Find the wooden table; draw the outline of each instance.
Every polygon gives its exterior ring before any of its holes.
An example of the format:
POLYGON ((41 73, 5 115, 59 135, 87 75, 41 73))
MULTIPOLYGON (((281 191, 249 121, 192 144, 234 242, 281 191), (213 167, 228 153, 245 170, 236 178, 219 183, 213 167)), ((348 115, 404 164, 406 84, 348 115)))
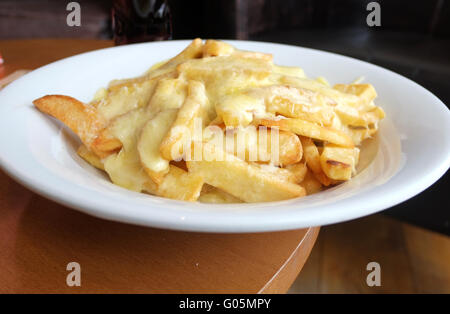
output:
MULTIPOLYGON (((327 226, 321 228, 320 235, 300 275, 291 287, 288 293, 320 293, 345 294, 362 293, 369 294, 378 293, 382 294, 391 293, 429 293, 450 294, 450 237, 397 220, 381 213, 365 217, 327 226), (366 280, 369 273, 366 268, 367 263, 375 261, 381 265, 381 286, 368 286, 366 280)), ((437 207, 431 206, 422 210, 431 212, 437 207)))
MULTIPOLYGON (((72 210, 37 195, 16 183, 0 171, 0 293, 117 293, 121 292, 148 293, 285 293, 296 278, 309 255, 319 232, 319 228, 313 228, 283 232, 244 234, 214 234, 179 232, 140 227, 101 220, 72 210), (69 262, 78 262, 81 267, 81 287, 67 287, 66 282, 67 272, 66 267, 69 262)), ((0 68, 0 78, 19 69, 32 69, 56 60, 86 51, 112 46, 111 41, 77 40, 22 40, 18 41, 0 41, 0 49, 6 64, 0 68)))

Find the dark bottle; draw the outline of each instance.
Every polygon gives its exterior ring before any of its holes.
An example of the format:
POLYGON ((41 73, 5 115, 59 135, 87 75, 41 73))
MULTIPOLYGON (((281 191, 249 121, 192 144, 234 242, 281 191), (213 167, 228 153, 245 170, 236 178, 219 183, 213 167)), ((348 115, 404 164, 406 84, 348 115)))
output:
POLYGON ((170 9, 167 0, 114 0, 112 11, 112 20, 115 44, 120 45, 141 42, 172 39, 172 26, 170 9))

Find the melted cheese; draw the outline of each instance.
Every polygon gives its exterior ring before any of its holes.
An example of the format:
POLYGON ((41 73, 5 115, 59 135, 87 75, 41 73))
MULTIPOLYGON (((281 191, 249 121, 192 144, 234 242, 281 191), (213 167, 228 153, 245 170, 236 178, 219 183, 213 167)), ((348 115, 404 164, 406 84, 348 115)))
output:
POLYGON ((169 109, 177 109, 181 107, 186 98, 187 94, 187 82, 182 79, 161 79, 155 89, 154 93, 148 105, 148 109, 153 112, 157 112, 169 109))
POLYGON ((266 107, 263 98, 259 97, 254 97, 244 94, 233 94, 222 97, 217 103, 216 106, 216 111, 219 116, 221 116, 226 126, 246 126, 250 124, 253 120, 254 116, 259 116, 263 117, 266 116, 266 107))
POLYGON ((143 108, 132 111, 116 119, 110 129, 112 135, 121 141, 123 146, 120 152, 107 157, 104 161, 105 170, 108 174, 114 183, 125 188, 139 192, 143 190, 146 183, 149 179, 142 167, 139 156, 137 146, 137 141, 139 133, 146 122, 151 118, 151 114, 143 108))
POLYGON ((321 94, 333 100, 337 104, 343 104, 358 107, 361 105, 361 100, 358 96, 345 93, 329 87, 318 81, 305 78, 301 78, 289 76, 286 76, 281 79, 282 84, 283 83, 294 87, 298 87, 310 90, 321 94))
POLYGON ((148 80, 141 83, 136 83, 109 90, 108 95, 97 106, 98 111, 106 120, 110 120, 131 110, 142 107, 147 105, 152 95, 157 82, 156 80, 148 80))
POLYGON ((163 140, 176 118, 178 109, 169 109, 159 113, 156 117, 147 122, 141 133, 141 137, 138 144, 138 148, 140 159, 146 168, 154 172, 161 172, 166 173, 169 169, 169 161, 162 157, 159 148, 163 140))
POLYGON ((105 170, 113 183, 130 190, 141 192, 144 188, 145 184, 149 181, 149 179, 142 167, 140 163, 136 147, 131 151, 125 152, 123 151, 109 156, 103 161, 105 170))
MULTIPOLYGON (((136 191, 148 191, 155 193, 158 189, 147 174, 151 172, 165 175, 169 169, 169 160, 163 158, 160 152, 161 143, 173 125, 179 111, 187 98, 189 82, 200 81, 205 87, 208 100, 202 109, 207 115, 206 121, 212 120, 223 121, 226 126, 249 126, 255 119, 264 118, 287 117, 300 119, 332 127, 341 130, 350 136, 358 146, 363 139, 371 136, 377 130, 377 121, 384 116, 384 112, 373 104, 373 99, 376 95, 372 87, 367 85, 330 87, 327 81, 321 77, 315 80, 308 79, 301 68, 274 65, 269 55, 246 53, 212 42, 202 52, 204 58, 186 57, 172 61, 157 63, 141 77, 111 82, 108 89, 99 89, 92 102, 104 119, 111 122, 108 127, 112 135, 121 141, 123 146, 120 152, 112 155, 103 160, 105 170, 115 184, 136 191), (362 126, 368 129, 353 129, 362 126)), ((203 196, 203 201, 216 202, 240 201, 217 190, 203 196)), ((256 137, 246 133, 246 147, 257 146, 256 137)), ((358 160, 347 161, 354 167, 358 160)))
POLYGON ((273 65, 273 73, 278 74, 285 76, 290 76, 302 78, 306 78, 304 71, 302 68, 298 67, 285 66, 273 65))

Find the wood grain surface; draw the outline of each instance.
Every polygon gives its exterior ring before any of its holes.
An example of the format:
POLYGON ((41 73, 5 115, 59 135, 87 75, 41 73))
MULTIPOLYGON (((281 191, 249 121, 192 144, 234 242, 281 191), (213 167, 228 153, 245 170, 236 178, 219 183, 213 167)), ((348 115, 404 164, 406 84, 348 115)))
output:
POLYGON ((403 222, 386 216, 382 214, 377 214, 348 222, 322 227, 321 234, 299 276, 291 287, 289 293, 450 293, 450 237, 403 222), (373 261, 379 263, 381 270, 381 286, 369 287, 366 282, 367 274, 366 265, 373 261))
MULTIPOLYGON (((245 234, 214 234, 179 232, 140 227, 101 220, 69 209, 37 195, 15 182, 0 170, 0 293, 205 293, 285 293, 297 276, 306 260, 315 242, 320 228, 267 233, 245 234), (81 287, 70 287, 66 286, 67 266, 71 262, 78 262, 81 266, 81 287)), ((33 69, 53 61, 82 52, 111 46, 113 42, 88 40, 24 40, 0 41, 0 49, 6 64, 0 68, 0 78, 20 69, 33 69)))

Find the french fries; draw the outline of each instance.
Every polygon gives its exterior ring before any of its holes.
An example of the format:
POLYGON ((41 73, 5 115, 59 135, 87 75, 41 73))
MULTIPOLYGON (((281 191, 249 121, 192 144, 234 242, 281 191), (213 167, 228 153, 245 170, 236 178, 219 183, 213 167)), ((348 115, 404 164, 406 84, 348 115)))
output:
POLYGON ((304 71, 302 68, 298 67, 287 66, 273 65, 273 74, 276 76, 280 75, 281 77, 288 76, 304 78, 306 78, 304 71))
POLYGON ((342 122, 347 125, 354 127, 368 128, 372 125, 376 124, 377 122, 385 117, 384 111, 379 107, 375 107, 369 111, 361 112, 352 107, 344 106, 336 106, 335 111, 339 116, 342 122))
POLYGON ((98 135, 92 143, 91 149, 98 157, 104 158, 115 152, 118 152, 122 147, 122 143, 120 140, 113 136, 109 128, 104 128, 98 135))
POLYGON ((368 84, 336 84, 333 88, 344 93, 346 93, 358 96, 365 104, 370 104, 377 96, 375 89, 372 85, 368 84))
POLYGON ((80 145, 77 151, 77 154, 87 162, 98 169, 104 171, 104 166, 102 162, 98 156, 87 148, 84 144, 80 145))
POLYGON ((255 115, 260 116, 266 113, 264 99, 251 96, 247 94, 227 94, 221 97, 220 97, 215 106, 215 109, 219 118, 224 122, 225 126, 233 127, 246 126, 252 123, 255 115))
POLYGON ((170 165, 170 169, 168 173, 159 185, 156 194, 160 196, 178 200, 191 201, 196 201, 200 195, 201 190, 204 182, 201 176, 196 175, 198 174, 188 172, 181 169, 173 165, 170 165))
POLYGON ((106 88, 99 89, 91 102, 87 104, 68 96, 50 94, 32 102, 40 111, 58 119, 78 135, 82 143, 76 153, 91 165, 107 173, 112 183, 130 190, 182 201, 229 204, 234 203, 279 201, 313 194, 352 178, 359 160, 359 146, 363 141, 376 135, 380 122, 385 116, 383 109, 375 105, 376 91, 371 84, 336 84, 332 88, 325 78, 309 79, 301 68, 275 65, 272 54, 240 50, 227 43, 210 39, 204 43, 197 38, 179 54, 169 60, 158 63, 139 77, 112 81, 106 88))
POLYGON ((293 174, 293 178, 295 183, 299 184, 303 182, 307 173, 308 169, 305 163, 300 162, 298 163, 289 165, 285 168, 293 174))
POLYGON ((159 114, 147 122, 143 128, 137 146, 141 163, 149 176, 157 183, 161 183, 163 177, 169 170, 169 160, 163 158, 160 151, 161 142, 169 130, 170 126, 175 121, 177 113, 177 109, 169 109, 159 113, 159 114))
POLYGON ((227 43, 215 40, 207 40, 203 47, 203 57, 207 57, 228 56, 232 54, 242 58, 260 59, 268 61, 272 61, 274 57, 270 54, 256 52, 246 51, 240 51, 235 49, 234 47, 227 43))
POLYGON ((203 53, 203 57, 209 57, 226 56, 230 55, 235 52, 235 51, 234 47, 224 42, 219 41, 215 40, 206 40, 205 45, 204 43, 202 51, 203 53))
MULTIPOLYGON (((270 171, 265 171, 234 156, 224 152, 219 154, 225 155, 225 161, 208 161, 204 158, 199 161, 188 161, 187 164, 189 171, 199 175, 203 178, 205 182, 230 194, 237 198, 247 202, 259 202, 276 201, 294 197, 305 196, 305 190, 296 184, 283 179, 276 175, 272 175, 270 171)), ((203 154, 215 155, 214 150, 220 150, 221 148, 211 145, 205 144, 203 147, 203 154)))
POLYGON ((359 159, 359 148, 349 148, 341 147, 333 145, 325 145, 325 146, 320 157, 320 163, 321 167, 326 175, 331 179, 336 180, 340 180, 344 181, 350 179, 354 171, 359 159))
POLYGON ((227 193, 222 190, 219 189, 206 184, 203 186, 208 186, 208 188, 201 191, 201 194, 198 200, 198 201, 203 203, 222 204, 238 203, 242 203, 242 201, 227 193))
POLYGON ((161 78, 171 78, 176 76, 174 71, 176 67, 180 64, 189 60, 201 57, 202 54, 203 44, 200 38, 195 38, 184 50, 174 57, 158 66, 151 69, 144 74, 144 75, 137 78, 115 81, 111 82, 109 87, 112 88, 121 88, 121 87, 144 82, 150 80, 161 78))
POLYGON ((333 88, 341 92, 357 96, 363 105, 363 107, 357 108, 342 104, 336 106, 335 111, 340 117, 343 124, 355 127, 369 128, 385 117, 385 114, 382 108, 374 105, 373 101, 378 96, 373 86, 369 84, 336 84, 333 88))
POLYGON ((322 185, 318 180, 312 173, 312 172, 308 170, 305 175, 304 179, 300 184, 305 190, 308 195, 317 193, 323 190, 323 186, 322 185))
POLYGON ((195 118, 201 118, 200 133, 203 128, 205 123, 210 123, 206 121, 205 109, 209 101, 207 97, 204 85, 202 83, 195 81, 190 81, 189 86, 188 97, 178 112, 177 116, 170 129, 160 145, 160 149, 162 156, 168 160, 178 160, 184 155, 184 149, 186 145, 190 146, 190 140, 195 131, 195 118))
POLYGON ((277 127, 281 129, 281 130, 290 131, 297 134, 301 136, 307 137, 318 140, 325 141, 346 147, 353 147, 354 144, 351 138, 343 132, 339 130, 323 127, 314 123, 299 119, 282 118, 280 119, 262 119, 258 120, 259 124, 269 127, 277 127))
POLYGON ((234 55, 230 56, 222 56, 199 59, 192 59, 178 65, 176 70, 181 74, 186 75, 188 79, 200 79, 213 85, 214 83, 211 79, 218 74, 221 75, 230 75, 243 76, 247 78, 264 79, 270 75, 272 68, 271 62, 262 58, 243 58, 234 55))
POLYGON ((156 70, 158 73, 167 69, 171 69, 189 60, 195 59, 200 57, 202 55, 203 51, 203 46, 204 46, 201 39, 197 38, 192 41, 190 45, 185 48, 181 53, 171 59, 156 70))
POLYGON ((161 79, 158 83, 150 100, 148 104, 147 110, 154 112, 158 112, 171 109, 176 109, 180 108, 183 104, 187 96, 188 90, 188 84, 183 80, 179 78, 173 79, 161 79))
POLYGON ((285 84, 289 86, 298 88, 302 88, 313 91, 319 93, 324 96, 332 99, 335 104, 344 104, 350 106, 356 107, 360 107, 362 104, 361 100, 358 96, 347 93, 342 92, 336 89, 330 87, 316 80, 310 80, 312 79, 290 76, 282 76, 279 81, 281 84, 285 84))
POLYGON ((264 82, 270 75, 272 71, 272 61, 261 58, 241 57, 234 53, 228 56, 208 57, 200 59, 192 59, 180 64, 176 68, 180 76, 189 81, 194 80, 203 82, 208 92, 210 98, 217 99, 225 95, 241 89, 245 87, 250 87, 264 82))
POLYGON ((62 122, 71 129, 74 133, 78 135, 82 142, 88 147, 90 147, 92 143, 104 127, 106 122, 101 116, 95 108, 87 104, 81 102, 69 96, 55 95, 48 95, 33 101, 33 104, 41 111, 54 117, 62 122))
POLYGON ((326 176, 322 168, 319 151, 313 140, 310 138, 304 137, 300 137, 301 142, 304 150, 304 155, 306 164, 313 174, 318 181, 325 186, 329 186, 332 182, 329 177, 326 176))
POLYGON ((97 109, 102 116, 108 121, 109 121, 133 109, 146 106, 151 98, 158 81, 157 79, 149 79, 139 83, 117 85, 109 88, 106 97, 97 104, 97 109))
POLYGON ((316 92, 302 88, 298 88, 281 85, 272 85, 264 87, 249 89, 248 94, 256 98, 260 97, 264 98, 266 109, 267 112, 282 115, 286 117, 303 119, 312 122, 318 123, 322 125, 330 125, 334 114, 332 106, 333 102, 332 100, 316 92))
MULTIPOLYGON (((248 127, 228 128, 218 134, 220 138, 218 142, 223 144, 223 150, 246 161, 254 162, 267 163, 278 166, 285 166, 297 163, 301 160, 303 153, 301 144, 298 136, 291 132, 268 129, 258 129, 253 126, 248 127)), ((214 136, 207 141, 210 143, 217 140, 214 136)))

